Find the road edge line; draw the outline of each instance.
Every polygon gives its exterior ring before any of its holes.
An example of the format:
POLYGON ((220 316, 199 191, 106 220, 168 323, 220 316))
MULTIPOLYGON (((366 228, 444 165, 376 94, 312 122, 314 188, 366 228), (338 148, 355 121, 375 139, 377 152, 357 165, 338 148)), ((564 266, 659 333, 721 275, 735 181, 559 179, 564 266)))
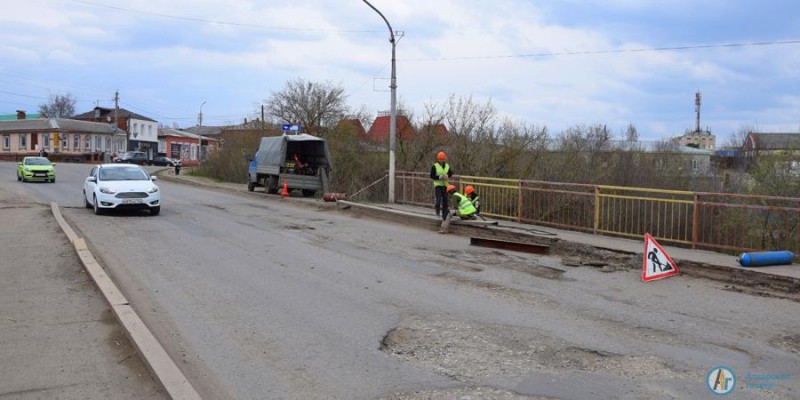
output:
POLYGON ((125 297, 89 250, 84 239, 78 236, 61 215, 57 202, 51 202, 51 210, 58 224, 74 248, 83 266, 112 309, 118 321, 144 360, 145 364, 173 400, 191 400, 202 398, 173 360, 140 318, 135 312, 125 297))

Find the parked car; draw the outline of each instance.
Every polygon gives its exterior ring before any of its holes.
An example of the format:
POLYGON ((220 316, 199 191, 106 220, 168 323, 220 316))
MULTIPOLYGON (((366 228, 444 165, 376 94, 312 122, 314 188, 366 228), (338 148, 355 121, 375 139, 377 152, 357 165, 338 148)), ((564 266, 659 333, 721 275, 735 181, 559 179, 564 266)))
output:
POLYGON ((33 181, 55 182, 56 179, 55 164, 51 163, 46 157, 24 157, 22 161, 17 164, 17 180, 22 182, 33 181))
POLYGON ((159 166, 168 166, 173 167, 181 164, 181 160, 174 159, 164 156, 157 156, 153 158, 153 159, 150 163, 150 165, 159 166))
POLYGON ((147 153, 138 151, 132 151, 123 153, 113 161, 119 163, 128 163, 142 165, 147 165, 150 161, 147 155, 147 153))
POLYGON ((85 180, 83 190, 84 204, 86 208, 93 208, 95 214, 100 214, 108 210, 131 209, 149 210, 154 215, 159 215, 161 207, 161 197, 159 187, 154 183, 158 178, 151 176, 140 166, 136 165, 110 164, 101 164, 93 168, 85 180))

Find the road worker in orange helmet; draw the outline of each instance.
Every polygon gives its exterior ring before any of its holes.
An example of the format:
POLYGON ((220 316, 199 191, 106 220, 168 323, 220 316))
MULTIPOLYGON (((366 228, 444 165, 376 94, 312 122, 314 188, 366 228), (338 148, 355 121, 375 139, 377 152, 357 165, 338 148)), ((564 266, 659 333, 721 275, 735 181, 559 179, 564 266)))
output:
POLYGON ((457 216, 464 220, 471 219, 475 219, 476 210, 472 203, 468 197, 456 191, 456 186, 451 184, 446 187, 446 190, 449 195, 453 197, 454 203, 458 208, 447 214, 440 227, 439 233, 448 233, 449 225, 453 216, 457 216))
POLYGON ((464 188, 464 193, 472 203, 476 210, 476 215, 480 215, 480 199, 478 195, 473 186, 469 185, 464 188))
POLYGON ((430 172, 430 178, 432 179, 434 187, 435 203, 435 211, 437 216, 441 216, 443 220, 449 212, 449 203, 446 191, 446 188, 449 183, 449 179, 453 176, 453 171, 448 162, 445 152, 441 151, 436 156, 437 161, 432 165, 430 172))

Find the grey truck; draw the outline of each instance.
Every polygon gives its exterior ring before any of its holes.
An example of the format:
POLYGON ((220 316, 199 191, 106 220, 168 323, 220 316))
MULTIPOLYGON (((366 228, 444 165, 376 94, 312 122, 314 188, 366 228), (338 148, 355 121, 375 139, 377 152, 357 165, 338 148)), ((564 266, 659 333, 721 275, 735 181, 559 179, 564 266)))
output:
POLYGON ((325 140, 309 134, 298 134, 269 137, 262 137, 259 148, 250 162, 248 170, 248 191, 254 191, 256 187, 264 187, 267 193, 276 194, 280 192, 285 184, 289 191, 296 190, 301 190, 304 197, 312 196, 319 192, 328 192, 328 177, 332 168, 330 154, 325 140))

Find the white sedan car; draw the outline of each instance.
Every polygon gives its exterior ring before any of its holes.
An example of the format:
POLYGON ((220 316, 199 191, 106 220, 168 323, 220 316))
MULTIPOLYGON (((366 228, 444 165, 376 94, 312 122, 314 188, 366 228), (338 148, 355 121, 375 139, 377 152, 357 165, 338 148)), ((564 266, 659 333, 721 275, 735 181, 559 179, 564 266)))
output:
POLYGON ((89 176, 85 179, 83 191, 85 208, 93 208, 95 214, 102 214, 105 210, 132 209, 148 210, 154 215, 159 215, 161 207, 161 198, 158 186, 153 183, 158 179, 148 174, 142 167, 134 164, 102 164, 92 168, 89 176))

